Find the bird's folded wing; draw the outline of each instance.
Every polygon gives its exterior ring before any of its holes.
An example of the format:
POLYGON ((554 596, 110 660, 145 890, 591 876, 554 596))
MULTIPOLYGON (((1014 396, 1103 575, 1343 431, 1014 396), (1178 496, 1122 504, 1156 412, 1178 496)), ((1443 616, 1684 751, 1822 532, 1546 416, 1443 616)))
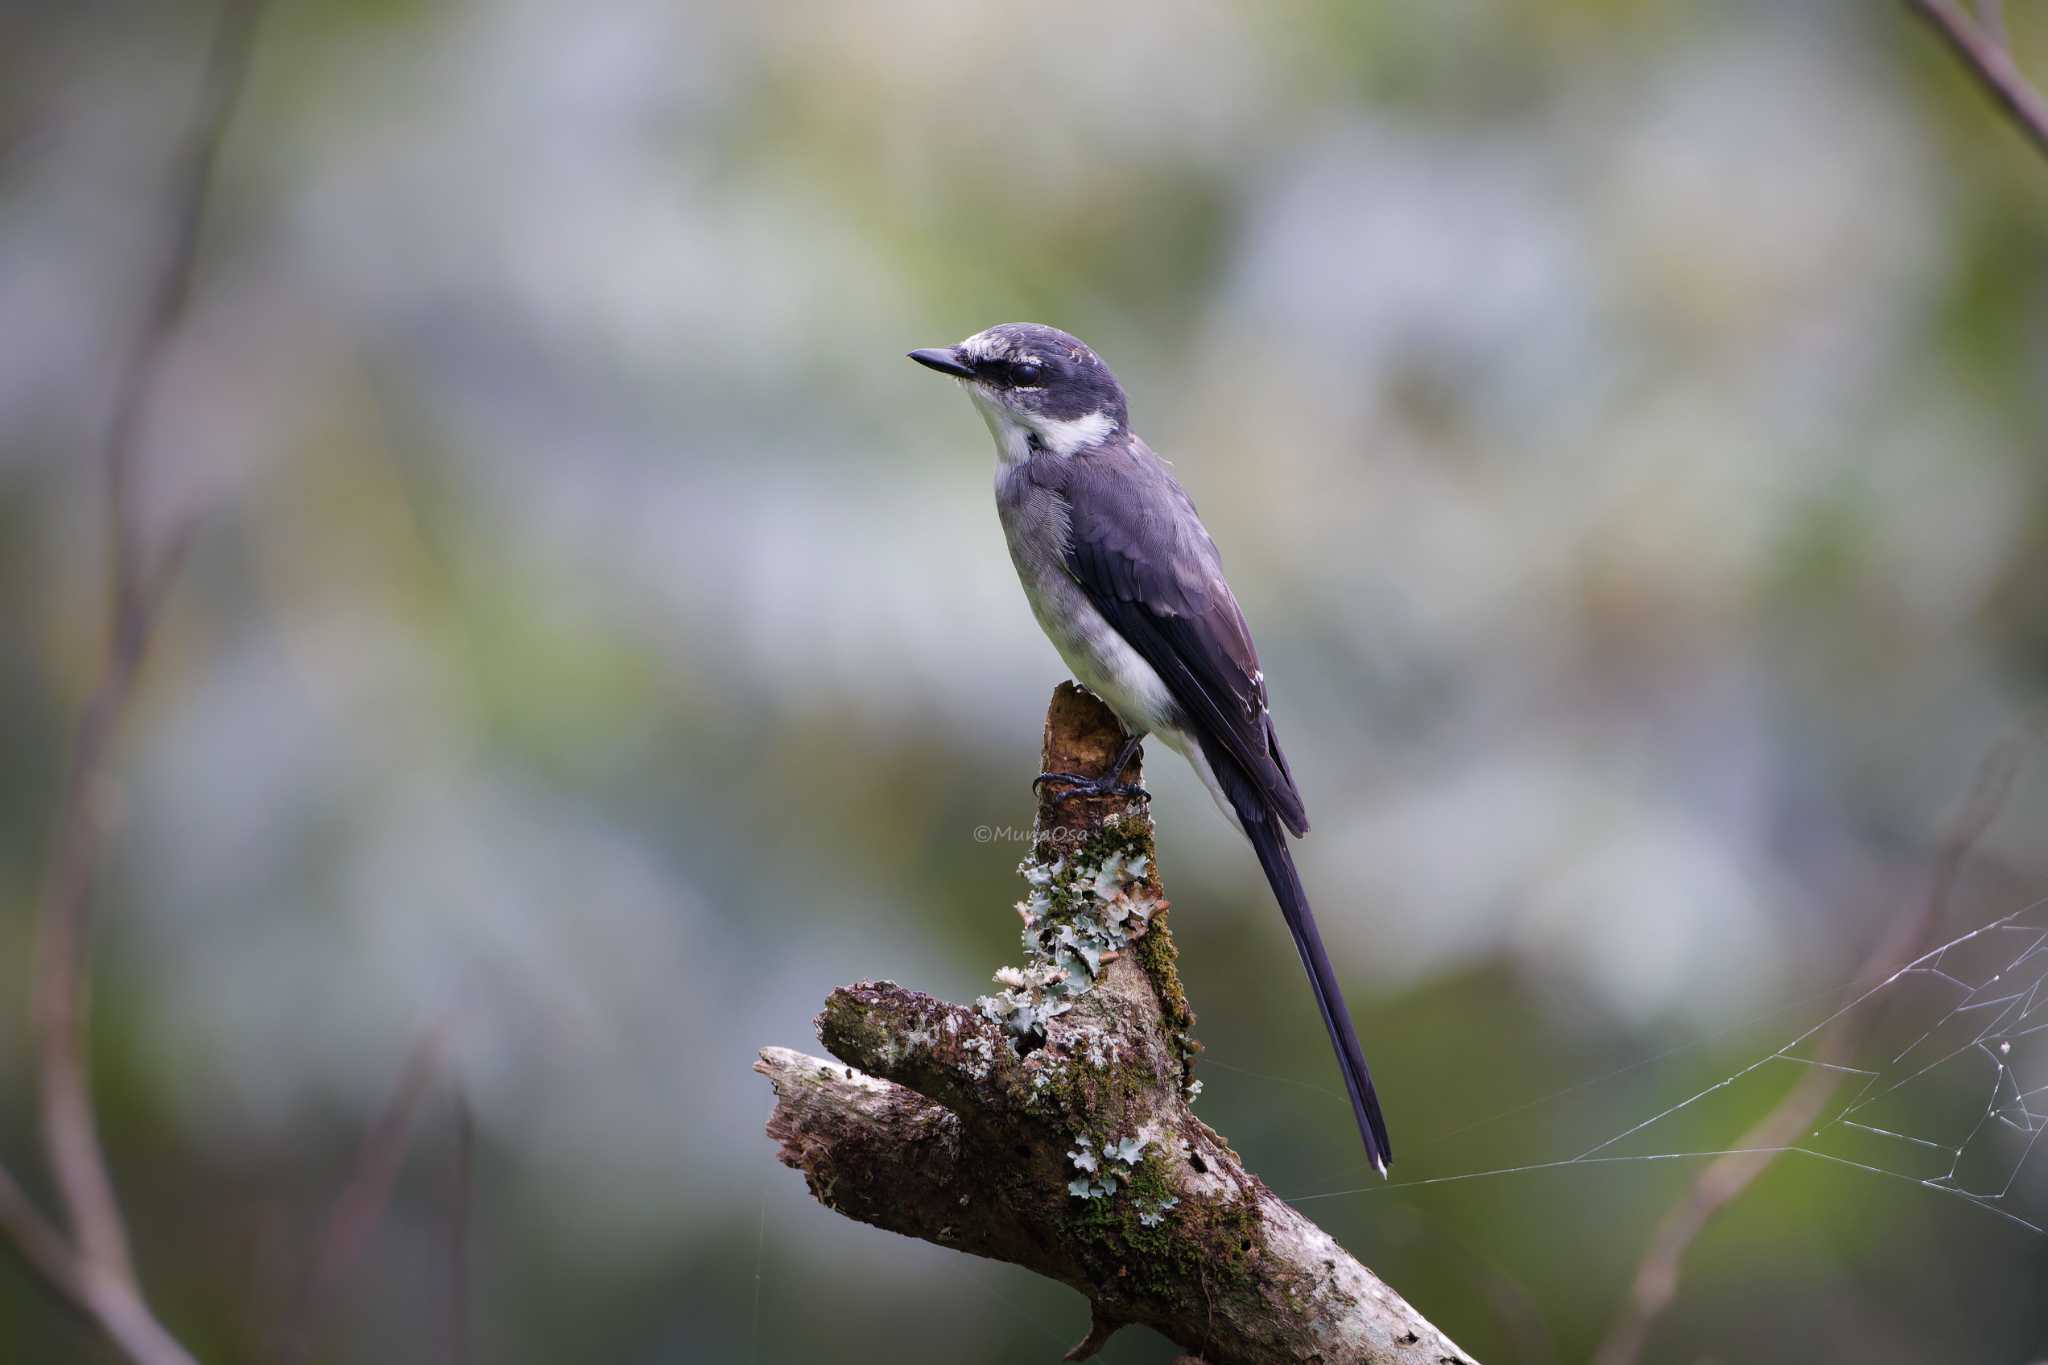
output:
POLYGON ((1206 749, 1220 750, 1244 770, 1288 829, 1299 837, 1307 828, 1305 809, 1279 745, 1268 709, 1266 689, 1249 629, 1222 572, 1220 556, 1187 495, 1161 460, 1133 437, 1128 443, 1087 451, 1046 469, 1068 504, 1070 534, 1066 568, 1104 617, 1161 676, 1206 749))

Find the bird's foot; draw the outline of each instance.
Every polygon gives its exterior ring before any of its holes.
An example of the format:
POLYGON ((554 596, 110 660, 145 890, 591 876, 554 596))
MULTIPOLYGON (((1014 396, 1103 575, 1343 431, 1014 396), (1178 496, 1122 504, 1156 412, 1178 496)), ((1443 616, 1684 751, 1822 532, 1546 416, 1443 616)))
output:
POLYGON ((1111 796, 1133 798, 1149 801, 1150 793, 1140 785, 1122 783, 1118 779, 1120 772, 1094 778, 1068 772, 1043 772, 1033 779, 1032 787, 1036 793, 1047 783, 1060 783, 1064 789, 1054 793, 1050 799, 1057 805, 1078 796, 1100 797, 1111 796))

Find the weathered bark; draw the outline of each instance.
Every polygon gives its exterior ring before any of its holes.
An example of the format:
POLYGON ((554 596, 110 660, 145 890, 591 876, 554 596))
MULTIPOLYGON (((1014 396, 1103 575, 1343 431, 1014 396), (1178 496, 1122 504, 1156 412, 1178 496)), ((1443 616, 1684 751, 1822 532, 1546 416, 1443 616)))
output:
MULTIPOLYGON (((1194 1019, 1181 988, 1154 856, 1151 822, 1137 799, 1083 797, 1059 805, 1041 798, 1032 857, 1023 867, 1026 966, 998 974, 1004 989, 972 1006, 950 1004, 882 980, 834 990, 815 1026, 836 1062, 770 1047, 756 1064, 777 1092, 767 1131, 822 1204, 851 1218, 965 1252, 1016 1263, 1078 1289, 1090 1300, 1093 1327, 1068 1358, 1089 1357, 1123 1324, 1148 1324, 1211 1365, 1320 1361, 1324 1365, 1462 1365, 1469 1356, 1249 1171, 1225 1141, 1191 1112, 1194 1019)), ((1092 696, 1068 683, 1054 693, 1044 736, 1045 770, 1093 774, 1107 769, 1122 736, 1114 717, 1092 696)))

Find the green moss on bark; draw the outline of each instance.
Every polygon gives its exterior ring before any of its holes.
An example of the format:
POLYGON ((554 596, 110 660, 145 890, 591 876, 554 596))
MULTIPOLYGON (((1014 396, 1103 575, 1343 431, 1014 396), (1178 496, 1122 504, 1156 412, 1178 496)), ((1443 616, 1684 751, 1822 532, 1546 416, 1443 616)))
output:
POLYGON ((1177 1184, 1166 1153, 1152 1151, 1129 1173, 1115 1195, 1093 1199, 1071 1198, 1067 1234, 1078 1260, 1092 1271, 1095 1286, 1128 1304, 1143 1304, 1169 1312, 1187 1311, 1202 1296, 1211 1301, 1254 1289, 1253 1269, 1262 1258, 1263 1232, 1255 1203, 1189 1195, 1177 1184))

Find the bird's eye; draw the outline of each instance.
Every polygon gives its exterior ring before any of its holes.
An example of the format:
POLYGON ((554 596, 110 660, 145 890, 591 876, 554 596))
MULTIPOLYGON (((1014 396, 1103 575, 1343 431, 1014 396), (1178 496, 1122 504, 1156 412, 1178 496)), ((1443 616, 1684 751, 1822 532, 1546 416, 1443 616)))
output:
POLYGON ((1042 378, 1043 368, 1039 363, 1029 361, 1014 363, 1010 368, 1010 377, 1013 384, 1020 386, 1033 386, 1042 378))

